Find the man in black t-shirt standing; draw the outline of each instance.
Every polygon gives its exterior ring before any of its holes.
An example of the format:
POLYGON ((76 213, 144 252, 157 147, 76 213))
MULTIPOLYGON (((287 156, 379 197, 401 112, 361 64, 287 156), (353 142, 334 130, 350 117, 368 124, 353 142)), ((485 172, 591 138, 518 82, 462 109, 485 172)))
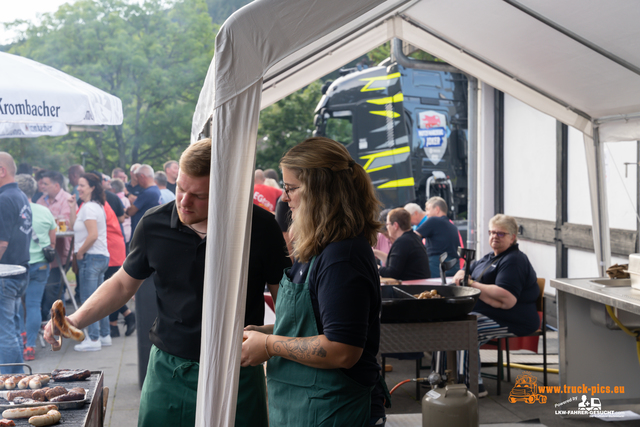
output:
MULTIPOLYGON (((195 425, 195 418, 201 339, 203 288, 208 216, 211 142, 208 138, 189 146, 181 156, 176 200, 150 209, 140 220, 130 243, 130 253, 121 269, 110 279, 102 284, 78 311, 69 316, 69 321, 81 328, 117 310, 132 297, 145 279, 154 273, 158 310, 158 316, 150 332, 152 346, 147 373, 142 391, 138 422, 138 426, 179 425, 195 425)), ((286 267, 291 266, 285 251, 285 243, 272 215, 258 211, 254 207, 247 293, 246 321, 263 323, 264 303, 263 292, 267 283, 275 301, 278 284, 286 267)), ((235 425, 267 425, 256 421, 256 414, 266 421, 266 401, 264 369, 241 369, 235 425)), ((53 344, 50 323, 45 330, 45 339, 53 344)))

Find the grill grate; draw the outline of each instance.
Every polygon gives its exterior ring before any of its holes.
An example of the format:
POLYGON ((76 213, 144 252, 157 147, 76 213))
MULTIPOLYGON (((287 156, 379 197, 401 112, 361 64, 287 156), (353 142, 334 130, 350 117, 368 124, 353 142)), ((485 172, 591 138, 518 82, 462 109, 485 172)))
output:
MULTIPOLYGON (((62 425, 72 427, 84 427, 90 407, 96 393, 96 389, 102 376, 102 371, 92 371, 90 376, 86 381, 63 382, 57 382, 51 381, 48 386, 52 387, 60 385, 68 389, 76 387, 81 387, 87 390, 86 399, 86 403, 78 408, 70 408, 70 406, 78 405, 72 402, 65 402, 53 403, 58 406, 62 416, 60 423, 55 425, 62 425)), ((17 419, 13 420, 17 426, 32 426, 28 423, 28 419, 17 419)), ((34 406, 32 405, 15 405, 15 407, 34 406)), ((8 408, 4 404, 0 411, 8 408)), ((100 402, 100 409, 103 403, 100 402)), ((42 404, 51 404, 45 402, 42 404)))

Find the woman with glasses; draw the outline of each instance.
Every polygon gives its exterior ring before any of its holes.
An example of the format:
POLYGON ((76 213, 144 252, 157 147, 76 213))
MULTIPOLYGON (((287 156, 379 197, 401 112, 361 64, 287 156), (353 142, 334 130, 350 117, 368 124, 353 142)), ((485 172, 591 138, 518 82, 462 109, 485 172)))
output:
MULTIPOLYGON (((536 303, 539 293, 536 274, 526 255, 520 251, 517 242, 517 222, 513 217, 502 214, 498 214, 489 221, 489 241, 492 251, 477 261, 472 262, 470 266, 470 276, 468 285, 482 291, 472 314, 478 315, 478 339, 479 347, 493 339, 508 337, 529 335, 539 328, 540 320, 537 312, 536 303)), ((464 354, 464 363, 458 364, 460 374, 464 374, 465 381, 468 385, 468 360, 464 354)), ((456 284, 461 285, 464 279, 464 269, 455 274, 453 279, 456 284)), ((479 396, 483 397, 488 394, 482 383, 482 379, 479 375, 479 396)), ((440 367, 442 354, 438 353, 436 366, 440 367)))
POLYGON ((254 366, 268 360, 267 370, 270 426, 348 425, 353 426, 384 425, 383 397, 380 386, 372 393, 380 378, 380 368, 376 359, 380 337, 379 317, 381 305, 379 275, 372 249, 381 225, 378 221, 379 205, 370 180, 363 168, 353 160, 344 146, 328 138, 316 137, 307 140, 289 150, 281 160, 284 188, 282 199, 288 203, 292 213, 293 267, 286 270, 280 283, 276 307, 276 324, 261 327, 249 326, 245 329, 242 353, 242 366, 254 366))

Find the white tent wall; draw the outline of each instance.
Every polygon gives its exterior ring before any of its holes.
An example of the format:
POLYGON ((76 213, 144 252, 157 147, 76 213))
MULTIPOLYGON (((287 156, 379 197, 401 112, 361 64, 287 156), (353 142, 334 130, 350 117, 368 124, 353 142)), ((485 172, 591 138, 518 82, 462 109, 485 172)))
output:
POLYGON ((544 220, 555 221, 556 211, 556 125, 555 119, 530 107, 505 93, 504 100, 504 201, 505 213, 512 216, 544 220))
MULTIPOLYGON (((504 103, 504 213, 516 217, 550 221, 556 220, 556 120, 551 117, 532 108, 505 93, 504 103)), ((556 250, 555 246, 520 239, 520 248, 529 258, 538 276, 548 280, 556 277, 556 250)), ((553 294, 553 288, 547 287, 546 293, 553 294)))

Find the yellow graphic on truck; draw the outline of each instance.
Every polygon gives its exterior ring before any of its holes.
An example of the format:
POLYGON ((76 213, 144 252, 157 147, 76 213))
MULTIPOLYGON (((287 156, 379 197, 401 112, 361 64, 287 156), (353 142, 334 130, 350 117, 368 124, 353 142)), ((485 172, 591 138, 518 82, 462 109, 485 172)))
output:
POLYGON ((523 401, 529 404, 532 404, 536 402, 543 404, 547 402, 547 396, 539 393, 537 383, 537 378, 526 372, 517 376, 515 385, 509 395, 508 400, 511 404, 519 401, 523 401))
MULTIPOLYGON (((404 163, 410 155, 410 146, 405 146, 403 147, 387 150, 359 157, 366 162, 363 167, 366 172, 370 173, 390 168, 395 164, 404 163)), ((403 187, 413 187, 415 183, 413 176, 386 182, 378 186, 379 189, 403 187)))

